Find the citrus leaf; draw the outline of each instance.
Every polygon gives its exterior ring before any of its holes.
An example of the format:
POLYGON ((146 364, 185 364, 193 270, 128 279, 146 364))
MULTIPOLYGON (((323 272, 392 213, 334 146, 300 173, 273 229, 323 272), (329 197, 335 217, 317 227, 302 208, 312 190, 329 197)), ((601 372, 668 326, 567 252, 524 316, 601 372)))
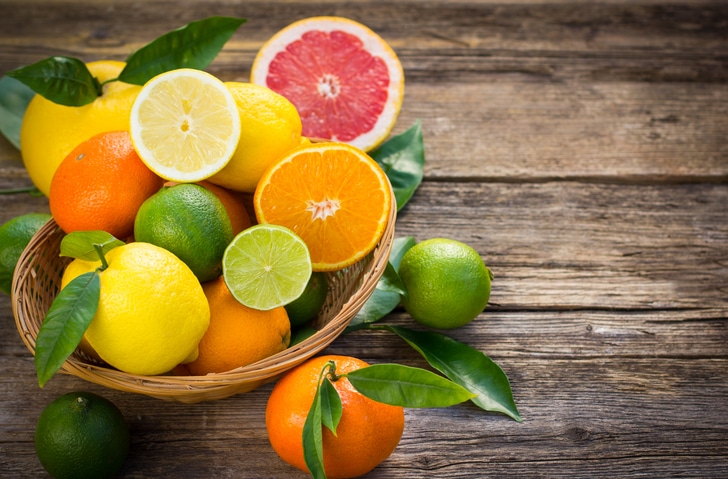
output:
MULTIPOLYGON (((386 286, 380 287, 379 282, 373 293, 350 323, 345 332, 347 333, 359 329, 364 325, 378 321, 384 317, 396 308, 400 301, 400 293, 388 291, 386 286)), ((384 273, 388 275, 389 265, 397 272, 402 257, 416 242, 412 236, 394 238, 392 248, 389 259, 389 264, 384 273)), ((379 281, 391 281, 385 279, 379 281)))
POLYGON ((398 212, 408 202, 423 179, 425 158, 423 138, 420 119, 415 124, 402 134, 392 137, 375 150, 370 153, 371 157, 380 164, 389 179, 395 194, 398 212))
POLYGON ((483 353, 461 342, 440 333, 429 331, 416 331, 396 326, 383 325, 379 328, 390 330, 406 341, 426 359, 428 363, 453 381, 476 394, 472 401, 478 406, 486 411, 501 412, 519 422, 523 421, 514 401, 508 377, 500 367, 483 353))
POLYGON ((32 89, 20 81, 8 76, 5 76, 0 79, 0 132, 20 151, 20 129, 22 124, 22 120, 27 106, 35 94, 32 89))
POLYGON ((127 58, 125 67, 120 74, 118 79, 130 84, 143 85, 149 80, 160 73, 181 68, 190 68, 202 70, 210 64, 239 27, 244 23, 247 19, 228 17, 214 16, 201 20, 192 22, 180 28, 165 34, 138 50, 127 58))
POLYGON ((92 320, 97 310, 100 293, 100 279, 97 271, 81 274, 72 280, 66 287, 62 289, 51 305, 38 332, 34 360, 40 388, 59 370, 65 361, 75 350, 92 320))
POLYGON ((99 82, 90 72, 84 62, 76 58, 61 56, 53 56, 27 66, 10 71, 7 75, 20 81, 45 98, 55 103, 67 106, 82 106, 92 102, 99 96, 101 89, 99 82))
POLYGON ((100 259, 95 245, 100 245, 104 255, 112 249, 126 244, 107 232, 100 230, 93 230, 91 231, 77 231, 69 233, 62 239, 60 247, 60 256, 76 258, 88 261, 96 261, 100 259))
POLYGON ((321 390, 321 416, 322 424, 325 426, 336 436, 336 432, 342 413, 342 404, 338 392, 328 378, 324 378, 320 386, 321 390))
POLYGON ((326 479, 323 463, 323 447, 322 438, 323 432, 322 428, 321 399, 322 394, 321 389, 321 383, 320 381, 315 393, 313 402, 305 420, 302 435, 302 440, 305 464, 314 479, 326 479))
POLYGON ((377 284, 376 289, 387 292, 394 293, 398 295, 402 295, 406 294, 406 289, 394 266, 389 262, 388 262, 384 272, 377 284))
POLYGON ((471 399, 475 395, 461 386, 443 377, 424 369, 395 364, 377 364, 346 373, 345 375, 356 390, 371 399, 388 404, 413 408, 448 407, 471 399))

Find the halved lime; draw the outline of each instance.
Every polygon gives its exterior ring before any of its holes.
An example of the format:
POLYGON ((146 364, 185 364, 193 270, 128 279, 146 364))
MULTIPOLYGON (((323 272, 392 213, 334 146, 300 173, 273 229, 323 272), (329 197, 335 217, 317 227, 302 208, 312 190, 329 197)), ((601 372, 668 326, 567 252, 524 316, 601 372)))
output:
POLYGON ((312 266, 309 251, 303 240, 288 228, 271 224, 261 224, 250 227, 238 234, 228 246, 223 257, 223 277, 233 297, 246 306, 261 310, 269 310, 290 303, 302 294, 312 273, 312 266))

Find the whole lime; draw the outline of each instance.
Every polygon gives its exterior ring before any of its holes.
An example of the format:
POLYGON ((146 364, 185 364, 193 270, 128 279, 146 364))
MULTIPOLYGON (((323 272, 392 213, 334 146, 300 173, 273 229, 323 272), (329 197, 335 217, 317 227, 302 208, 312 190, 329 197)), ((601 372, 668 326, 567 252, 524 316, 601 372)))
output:
POLYGON ((436 329, 452 329, 467 324, 485 309, 489 299, 491 288, 491 274, 478 252, 468 245, 455 240, 443 238, 433 238, 421 242, 409 249, 402 258, 398 271, 407 291, 402 301, 404 308, 419 323, 436 329))
POLYGON ((178 184, 173 186, 164 188, 147 199, 138 210, 134 226, 134 235, 136 240, 153 244, 168 250, 188 265, 201 283, 218 277, 222 272, 222 258, 226 248, 233 238, 232 225, 224 205, 212 192, 196 184, 178 184))
POLYGON ((310 321, 315 318, 322 307, 326 299, 328 290, 328 284, 326 274, 322 272, 313 272, 302 294, 295 300, 285 306, 292 327, 300 326, 310 321))
POLYGON ((89 392, 71 392, 58 397, 43 410, 37 423, 35 434, 36 453, 43 467, 56 479, 99 479, 112 477, 120 471, 127 457, 130 443, 129 429, 122 413, 112 402, 105 398, 89 392))
POLYGON ((9 295, 12 287, 12 280, 15 268, 19 258, 23 251, 29 243, 33 236, 52 216, 46 213, 30 213, 15 217, 7 222, 0 226, 0 291, 9 295))

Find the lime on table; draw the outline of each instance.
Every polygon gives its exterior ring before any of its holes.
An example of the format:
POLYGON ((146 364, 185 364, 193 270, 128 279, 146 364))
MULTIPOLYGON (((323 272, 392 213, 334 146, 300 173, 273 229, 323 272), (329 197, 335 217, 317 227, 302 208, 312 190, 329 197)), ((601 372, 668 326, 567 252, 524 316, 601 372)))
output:
POLYGON ((268 310, 288 304, 299 297, 306 287, 312 272, 311 258, 307 247, 303 240, 289 229, 282 226, 270 224, 259 224, 251 227, 238 234, 228 246, 223 256, 223 277, 233 297, 246 306, 261 310, 268 310))
POLYGON ((491 273, 477 251, 468 245, 458 241, 446 238, 433 238, 421 242, 409 249, 402 258, 398 272, 406 288, 408 294, 402 300, 403 305, 408 313, 419 323, 436 329, 453 329, 467 324, 477 316, 487 307, 491 289, 491 273))
POLYGON ((122 467, 126 459, 130 444, 130 433, 124 417, 119 409, 109 400, 101 396, 88 392, 71 392, 58 397, 43 409, 36 426, 35 437, 36 453, 43 467, 56 479, 97 479, 114 477, 122 467))
POLYGON ((20 256, 34 235, 52 216, 46 213, 29 213, 14 218, 5 223, 0 226, 0 291, 9 295, 11 290, 14 271, 18 260, 20 256))

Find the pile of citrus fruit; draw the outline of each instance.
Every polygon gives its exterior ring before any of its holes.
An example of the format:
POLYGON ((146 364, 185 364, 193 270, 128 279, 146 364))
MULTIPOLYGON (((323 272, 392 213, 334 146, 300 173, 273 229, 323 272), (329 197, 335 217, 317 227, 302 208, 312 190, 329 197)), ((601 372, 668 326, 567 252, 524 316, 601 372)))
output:
MULTIPOLYGON (((398 58, 384 40, 364 26, 344 18, 316 17, 293 23, 262 46, 253 64, 250 83, 224 82, 203 70, 181 67, 159 74, 140 87, 110 80, 97 100, 83 107, 62 106, 36 95, 27 108, 21 131, 22 156, 33 183, 48 197, 51 215, 66 234, 101 230, 124 242, 94 260, 75 258, 63 272, 62 290, 96 274, 100 280, 98 300, 79 346, 87 354, 131 375, 205 375, 229 371, 255 362, 290 347, 292 328, 304 325, 317 315, 327 295, 326 273, 345 269, 370 254, 381 240, 396 204, 386 172, 367 154, 386 139, 395 124, 404 92, 404 76, 398 58)), ((414 248, 402 260, 402 278, 411 294, 404 305, 416 320, 437 328, 457 327, 470 321, 486 307, 490 285, 489 273, 476 251, 448 239, 414 248)), ((404 424, 403 408, 379 404, 357 393, 344 379, 334 384, 346 408, 338 436, 324 435, 325 468, 334 477, 350 477, 368 472, 389 455, 399 442, 404 424), (369 456, 360 452, 366 441, 379 445, 369 456), (353 456, 367 459, 352 463, 353 456)), ((293 371, 275 387, 268 406, 267 423, 272 445, 284 460, 304 470, 299 420, 304 417, 315 391, 323 358, 293 371)), ((89 70, 102 82, 116 78, 125 63, 102 61, 88 64, 89 70)), ((29 218, 20 242, 26 241, 48 216, 29 218)), ((354 358, 337 358, 342 372, 367 366, 354 358)), ((9 290, 9 280, 3 279, 3 290, 9 290)))

